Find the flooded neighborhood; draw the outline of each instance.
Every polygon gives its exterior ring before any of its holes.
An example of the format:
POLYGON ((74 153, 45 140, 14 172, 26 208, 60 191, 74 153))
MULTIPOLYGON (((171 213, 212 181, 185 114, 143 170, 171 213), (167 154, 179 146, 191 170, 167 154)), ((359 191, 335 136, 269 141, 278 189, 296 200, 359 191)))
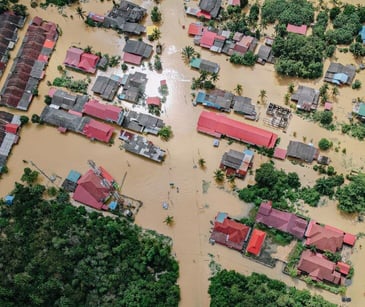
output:
MULTIPOLYGON (((297 174, 302 187, 313 187, 321 176, 320 167, 333 167, 337 175, 343 174, 345 184, 349 183, 347 175, 355 176, 364 172, 364 142, 338 129, 326 129, 309 114, 328 111, 333 113, 333 123, 339 127, 365 117, 364 90, 351 87, 356 80, 365 86, 365 72, 359 68, 364 56, 356 57, 350 52, 340 52, 342 45, 337 48, 333 56, 324 60, 323 76, 313 79, 283 76, 276 73, 270 43, 265 40, 276 36, 272 23, 263 28, 261 38, 247 39, 233 33, 219 33, 204 25, 197 9, 202 1, 164 0, 130 0, 139 8, 134 10, 135 18, 142 17, 140 22, 119 25, 114 1, 89 0, 61 8, 51 5, 46 8, 29 6, 29 1, 19 0, 29 8, 26 20, 18 20, 17 38, 0 80, 0 90, 7 85, 8 91, 1 92, 0 125, 9 137, 4 164, 8 170, 0 178, 0 197, 9 196, 27 167, 40 172, 39 182, 46 187, 64 188, 70 193, 73 204, 82 204, 108 214, 119 203, 122 209, 117 215, 132 217, 137 225, 171 237, 173 253, 179 265, 180 306, 210 306, 208 290, 214 265, 246 275, 257 272, 300 289, 306 289, 339 306, 365 306, 365 267, 362 262, 365 227, 362 214, 340 212, 336 197, 321 196, 317 206, 311 206, 301 199, 295 202, 295 210, 283 207, 275 208, 270 199, 246 202, 239 197, 240 190, 256 185, 255 174, 262 165, 273 164, 276 170, 297 174), (230 62, 231 54, 252 50, 259 54, 253 66, 236 65, 230 62), (33 77, 36 90, 21 93, 14 90, 14 84, 25 82, 20 74, 8 78, 13 71, 20 71, 33 77), (207 90, 191 87, 207 70, 211 79, 215 75, 215 89, 207 90), (290 234, 291 244, 279 244, 267 233, 275 229, 290 234), (73 90, 54 84, 57 79, 84 80, 73 90), (98 192, 108 201, 93 201, 93 192, 88 190, 88 182, 99 184, 98 192), (299 244, 305 250, 294 266, 290 266, 290 256, 299 244), (191 45, 200 56, 188 60, 182 56, 182 50, 191 45), (315 286, 316 281, 338 285, 338 294, 315 286), (152 22, 150 14, 157 4, 163 20, 157 24, 152 22), (100 63, 106 53, 109 63, 116 58, 119 64, 103 69, 100 63), (320 263, 331 273, 313 273, 312 263, 320 263), (86 15, 97 24, 101 20, 110 27, 85 25, 86 15), (38 66, 28 71, 27 56, 37 59, 38 66), (318 145, 322 139, 328 140, 332 146, 323 151, 318 145), (327 99, 322 102, 321 92, 325 83, 329 85, 327 99), (36 42, 38 27, 43 29, 39 51, 36 42), (324 256, 328 250, 341 258, 331 261, 324 256), (151 41, 148 37, 154 34, 153 27, 158 29, 160 37, 151 41), (30 122, 22 124, 22 116, 27 116, 30 122), (336 84, 337 94, 329 93, 336 84), (82 7, 83 14, 78 14, 76 7, 82 7), (351 298, 351 303, 343 302, 342 298, 351 298), (352 270, 353 278, 346 278, 352 270)), ((342 3, 365 5, 361 0, 346 0, 342 3)), ((300 26, 286 29, 300 36, 300 26)), ((320 2, 332 7, 332 1, 310 1, 316 6, 320 2)), ((237 2, 222 0, 222 6, 237 2)), ((245 13, 254 2, 250 0, 245 13)), ((313 31, 309 26, 306 36, 313 31)))

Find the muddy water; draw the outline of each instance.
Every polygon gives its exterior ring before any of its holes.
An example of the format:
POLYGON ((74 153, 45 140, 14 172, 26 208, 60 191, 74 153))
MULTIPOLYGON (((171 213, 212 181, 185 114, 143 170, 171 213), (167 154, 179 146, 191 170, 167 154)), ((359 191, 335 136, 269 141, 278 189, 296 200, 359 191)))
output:
MULTIPOLYGON (((144 204, 136 219, 138 225, 156 230, 172 237, 174 241, 174 251, 180 264, 181 306, 209 306, 208 286, 210 253, 225 268, 248 274, 253 271, 264 273, 299 288, 305 288, 304 284, 280 274, 280 265, 273 270, 247 260, 235 252, 220 246, 212 246, 208 243, 210 223, 218 211, 225 211, 235 218, 247 214, 249 207, 234 196, 229 185, 218 186, 213 180, 213 172, 218 167, 222 154, 230 148, 242 150, 245 146, 235 143, 229 146, 227 141, 222 141, 219 148, 212 148, 212 138, 196 133, 196 124, 201 108, 191 106, 190 79, 197 74, 181 61, 180 51, 185 45, 194 45, 186 33, 188 24, 193 20, 182 14, 183 1, 171 0, 162 2, 163 22, 160 28, 162 35, 161 41, 164 46, 162 61, 164 69, 162 73, 150 72, 147 68, 129 69, 142 71, 148 74, 147 95, 156 95, 159 81, 166 78, 170 93, 163 107, 162 119, 173 128, 174 138, 167 143, 149 135, 150 140, 168 151, 167 158, 162 166, 119 150, 119 140, 112 146, 92 142, 83 137, 69 133, 65 135, 58 133, 56 129, 46 126, 29 125, 22 131, 20 143, 14 149, 8 163, 10 171, 0 183, 0 195, 4 195, 13 188, 13 183, 20 178, 23 169, 26 165, 23 160, 33 161, 48 175, 56 174, 64 178, 71 168, 83 172, 88 169, 87 160, 91 159, 108 169, 119 182, 126 171, 127 175, 123 188, 123 193, 142 200, 144 204), (173 215, 176 223, 173 227, 166 226, 163 221, 167 215, 173 215), (206 159, 206 168, 202 169, 196 165, 200 157, 206 159), (209 183, 208 193, 203 193, 202 184, 203 180, 209 183), (161 204, 166 200, 169 204, 169 210, 163 210, 161 204), (174 183, 180 190, 170 188, 170 183, 174 183)), ((40 113, 44 105, 42 96, 48 92, 47 80, 51 81, 58 75, 57 66, 63 62, 67 48, 72 44, 83 48, 90 44, 94 50, 113 55, 121 53, 124 40, 113 31, 86 28, 80 18, 76 16, 75 8, 65 10, 64 14, 74 18, 61 16, 55 8, 41 9, 30 9, 31 16, 38 15, 47 19, 51 16, 53 21, 60 25, 63 32, 50 61, 45 81, 40 86, 40 97, 34 100, 28 114, 40 113)), ((267 101, 283 105, 288 83, 304 84, 318 88, 322 85, 322 80, 306 81, 280 78, 275 75, 273 66, 268 65, 251 68, 233 67, 225 57, 197 48, 203 58, 217 62, 221 65, 220 79, 217 86, 231 91, 238 84, 243 85, 243 94, 257 101, 261 89, 267 90, 267 101)), ((294 115, 286 134, 278 130, 282 147, 286 147, 290 139, 311 141, 316 144, 321 137, 329 138, 342 149, 337 153, 332 149, 328 154, 338 172, 346 172, 353 168, 359 168, 364 164, 360 148, 364 144, 337 132, 329 132, 294 115), (346 147, 346 155, 340 152, 346 147)), ((364 225, 355 223, 354 218, 341 216, 335 208, 335 204, 329 202, 315 209, 304 206, 302 210, 320 222, 327 223, 354 233, 365 231, 364 225)), ((365 268, 360 262, 365 253, 358 247, 351 259, 355 265, 354 285, 349 288, 348 293, 352 298, 355 306, 365 305, 364 295, 365 287, 362 277, 365 273, 365 268)), ((352 106, 351 99, 363 94, 348 88, 340 88, 340 94, 334 104, 334 111, 338 121, 344 121, 352 106)), ((293 165, 288 161, 277 161, 277 167, 298 173, 304 185, 313 183, 317 177, 310 166, 293 165)), ((112 2, 90 2, 81 4, 84 10, 102 13, 111 8, 112 2)), ((339 303, 341 298, 324 291, 309 289, 314 292, 319 293, 332 302, 339 303)), ((265 115, 265 106, 259 103, 260 120, 256 123, 248 122, 269 129, 262 120, 265 115)), ((353 62, 351 54, 336 53, 336 58, 345 64, 353 62)), ((253 176, 249 176, 243 181, 236 181, 239 188, 254 182, 253 176)), ((254 159, 255 168, 266 161, 265 157, 256 155, 254 159)), ((144 7, 151 8, 153 1, 139 1, 144 7)), ((356 76, 365 84, 364 72, 356 76)), ((83 78, 83 74, 73 73, 74 77, 83 78)), ((146 25, 152 24, 148 16, 145 21, 146 25)), ((231 118, 243 119, 232 114, 231 118)), ((119 73, 117 68, 109 71, 119 73)), ((195 0, 188 5, 196 5, 195 0)), ((131 107, 128 103, 122 104, 131 107)))

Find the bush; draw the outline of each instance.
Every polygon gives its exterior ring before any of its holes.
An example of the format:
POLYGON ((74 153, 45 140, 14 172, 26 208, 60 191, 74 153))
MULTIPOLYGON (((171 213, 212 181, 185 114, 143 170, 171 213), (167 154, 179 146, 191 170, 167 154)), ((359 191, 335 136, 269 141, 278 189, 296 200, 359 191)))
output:
POLYGON ((356 79, 352 85, 352 89, 360 89, 362 85, 362 84, 360 80, 356 79))
POLYGON ((332 142, 331 142, 325 138, 323 138, 319 141, 318 145, 321 150, 329 150, 327 149, 331 148, 332 144, 332 142))

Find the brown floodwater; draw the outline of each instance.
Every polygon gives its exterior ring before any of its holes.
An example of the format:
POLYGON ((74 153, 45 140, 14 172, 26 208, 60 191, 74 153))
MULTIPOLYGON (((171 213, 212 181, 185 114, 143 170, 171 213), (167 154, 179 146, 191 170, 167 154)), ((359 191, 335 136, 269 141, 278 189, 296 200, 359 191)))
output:
MULTIPOLYGON (((153 96, 158 94, 157 90, 160 80, 167 79, 169 93, 161 117, 171 127, 175 136, 167 143, 154 136, 147 136, 151 141, 167 150, 166 162, 160 165, 119 150, 120 143, 117 137, 114 145, 108 146, 71 133, 61 134, 53 127, 28 124, 22 131, 20 143, 14 147, 8 162, 9 172, 0 182, 0 197, 10 191, 26 166, 23 160, 32 161, 48 175, 56 174, 64 179, 71 168, 84 173, 88 168, 87 160, 91 159, 103 166, 119 181, 127 174, 123 189, 124 194, 142 200, 144 204, 136 218, 136 224, 173 237, 173 248, 180 265, 181 306, 209 306, 208 288, 210 273, 209 263, 212 256, 223 268, 232 269, 245 274, 260 272, 301 289, 307 288, 303 282, 289 278, 281 273, 281 265, 271 269, 245 259, 239 253, 217 245, 211 246, 208 242, 210 228, 217 211, 227 211, 231 217, 239 217, 247 214, 251 206, 240 201, 232 192, 229 183, 219 187, 213 180, 213 171, 218 168, 223 153, 230 149, 243 150, 244 145, 222 140, 218 149, 212 146, 213 138, 196 133, 196 123, 202 108, 193 106, 191 102, 190 79, 198 74, 182 62, 180 51, 185 45, 193 45, 192 38, 187 36, 187 25, 194 20, 183 13, 184 2, 180 0, 163 0, 161 6, 163 22, 160 27, 164 49, 161 57, 164 69, 162 73, 151 72, 148 68, 130 68, 130 71, 141 71, 147 73, 149 80, 145 94, 153 96), (175 224, 170 228, 162 222, 168 214, 174 216, 175 224), (206 169, 201 169, 196 165, 200 157, 206 159, 206 169), (207 193, 203 193, 203 179, 209 187, 207 193), (164 201, 169 203, 168 211, 161 208, 164 201), (174 183, 179 190, 170 188, 170 183, 174 183)), ((75 7, 65 9, 61 15, 53 6, 45 10, 40 8, 30 9, 31 17, 37 15, 55 22, 61 27, 62 32, 46 72, 46 77, 39 87, 40 96, 34 100, 27 114, 40 113, 44 106, 43 99, 49 88, 46 83, 58 76, 57 66, 63 63, 68 46, 75 45, 81 47, 92 46, 94 50, 113 55, 121 55, 124 39, 112 30, 86 28, 81 19, 76 16, 75 7)), ((196 48, 203 58, 219 63, 221 67, 220 78, 217 84, 220 89, 233 90, 237 83, 243 85, 243 94, 257 101, 261 90, 266 89, 267 101, 283 105, 288 83, 303 84, 317 88, 322 85, 322 80, 311 81, 277 77, 272 65, 257 65, 253 68, 235 67, 227 61, 227 57, 196 48)), ((327 154, 338 172, 345 173, 364 165, 363 150, 364 144, 337 131, 330 132, 294 115, 286 132, 276 130, 281 139, 280 147, 286 147, 291 139, 316 143, 323 137, 330 138, 340 149, 338 153, 331 149, 327 154), (341 153, 346 147, 346 154, 341 153)), ((300 206, 302 211, 322 223, 327 223, 352 233, 365 232, 364 224, 357 223, 355 218, 341 215, 333 202, 326 201, 318 208, 311 208, 305 205, 300 206)), ((354 284, 348 288, 347 294, 352 297, 353 306, 365 305, 365 281, 361 277, 365 275, 365 267, 361 261, 365 254, 360 247, 362 240, 357 243, 351 259, 355 266, 354 284)), ((334 112, 339 122, 344 121, 352 106, 351 100, 362 95, 362 91, 356 91, 344 86, 334 104, 334 112)), ((312 185, 318 176, 310 165, 300 166, 287 161, 276 161, 276 166, 299 174, 303 185, 312 185)), ((84 10, 102 14, 112 7, 111 1, 91 1, 80 5, 84 10)), ((310 292, 321 294, 330 301, 340 304, 340 297, 311 287, 310 292)), ((260 115, 260 121, 248 123, 270 129, 262 120, 265 116, 265 105, 257 104, 260 115)), ((352 55, 336 52, 337 60, 346 64, 355 62, 352 55)), ((253 175, 248 175, 246 179, 236 181, 239 188, 254 182, 253 175)), ((254 168, 259 167, 267 158, 256 155, 254 159, 254 168)), ((136 1, 147 8, 153 7, 153 1, 136 1)), ((365 84, 365 73, 361 72, 355 76, 365 84)), ((82 74, 72 72, 74 78, 85 78, 82 74)), ((105 74, 122 72, 116 67, 105 74)), ((247 121, 236 115, 229 114, 232 118, 247 121)), ((144 24, 150 25, 151 21, 148 15, 144 24)), ((192 1, 187 5, 196 5, 198 1, 192 1)), ((347 2, 360 4, 360 0, 347 2)), ((132 107, 127 102, 121 105, 132 107)), ((43 184, 49 184, 44 177, 43 184)), ((26 32, 22 29, 21 36, 26 32)), ((330 64, 326 61, 325 68, 330 64)))

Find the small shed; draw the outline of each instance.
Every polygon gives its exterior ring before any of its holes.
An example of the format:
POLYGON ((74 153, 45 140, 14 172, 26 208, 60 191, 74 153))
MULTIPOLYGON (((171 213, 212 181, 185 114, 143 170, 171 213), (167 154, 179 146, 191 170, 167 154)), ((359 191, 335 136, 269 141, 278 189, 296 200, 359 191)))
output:
POLYGON ((150 106, 154 106, 161 107, 161 101, 160 97, 156 97, 158 96, 154 97, 148 97, 146 100, 147 105, 150 106))
POLYGON ((72 182, 77 183, 77 182, 81 176, 82 175, 78 172, 74 170, 70 170, 69 175, 68 173, 67 179, 71 181, 72 182))
POLYGON ((331 102, 325 102, 324 106, 324 110, 327 111, 331 111, 333 106, 331 102))
POLYGON ((276 147, 274 151, 273 157, 278 159, 285 160, 287 154, 287 150, 285 149, 276 147))

